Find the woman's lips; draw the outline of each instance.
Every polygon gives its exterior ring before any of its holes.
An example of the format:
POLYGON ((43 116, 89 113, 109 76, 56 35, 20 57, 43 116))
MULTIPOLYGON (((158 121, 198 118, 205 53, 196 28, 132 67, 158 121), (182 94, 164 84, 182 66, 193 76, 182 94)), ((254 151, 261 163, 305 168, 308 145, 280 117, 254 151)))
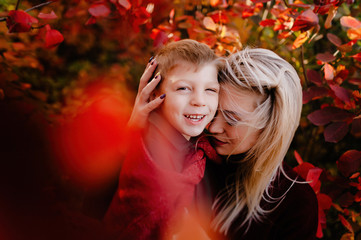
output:
POLYGON ((217 139, 218 138, 212 137, 212 141, 215 146, 221 146, 227 144, 227 143, 217 139))

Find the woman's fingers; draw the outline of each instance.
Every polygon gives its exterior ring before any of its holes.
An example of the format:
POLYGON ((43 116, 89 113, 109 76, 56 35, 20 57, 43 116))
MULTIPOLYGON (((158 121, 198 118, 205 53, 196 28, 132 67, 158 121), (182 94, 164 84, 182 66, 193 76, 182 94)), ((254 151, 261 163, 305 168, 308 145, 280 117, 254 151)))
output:
POLYGON ((143 74, 140 79, 138 90, 138 92, 141 92, 145 86, 146 86, 153 74, 157 66, 157 62, 156 59, 153 59, 147 66, 143 74))
POLYGON ((143 88, 139 94, 140 94, 140 101, 143 102, 148 102, 151 96, 150 96, 151 94, 155 89, 159 83, 161 79, 161 75, 158 73, 152 80, 151 82, 150 82, 144 87, 143 88))
POLYGON ((166 96, 166 94, 164 94, 151 101, 147 104, 145 108, 145 112, 149 113, 148 114, 157 108, 163 103, 164 99, 166 96))
POLYGON ((165 96, 165 94, 164 94, 150 102, 145 104, 146 105, 137 104, 135 105, 129 121, 128 122, 128 127, 134 128, 138 128, 142 129, 146 127, 149 115, 152 111, 161 105, 164 100, 165 96))

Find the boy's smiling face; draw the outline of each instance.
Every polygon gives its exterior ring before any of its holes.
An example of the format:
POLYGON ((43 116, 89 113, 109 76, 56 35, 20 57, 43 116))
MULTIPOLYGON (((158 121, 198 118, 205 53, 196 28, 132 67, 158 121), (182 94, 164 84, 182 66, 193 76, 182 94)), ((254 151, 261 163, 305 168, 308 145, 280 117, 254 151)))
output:
POLYGON ((165 93, 166 97, 159 110, 168 122, 188 140, 192 137, 200 135, 206 126, 213 118, 216 112, 218 106, 219 84, 217 78, 217 74, 218 72, 215 64, 205 64, 195 68, 192 64, 183 62, 180 63, 166 75, 162 81, 160 86, 156 93, 158 95, 165 93))

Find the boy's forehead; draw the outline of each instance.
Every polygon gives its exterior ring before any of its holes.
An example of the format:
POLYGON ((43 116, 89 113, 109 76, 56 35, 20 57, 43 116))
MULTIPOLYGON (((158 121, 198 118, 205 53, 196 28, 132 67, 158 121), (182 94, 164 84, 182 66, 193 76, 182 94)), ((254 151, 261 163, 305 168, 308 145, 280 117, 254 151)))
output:
POLYGON ((218 70, 215 64, 204 64, 197 66, 191 63, 180 63, 175 66, 165 75, 162 74, 163 79, 162 84, 167 82, 167 84, 171 84, 183 81, 189 82, 188 81, 211 84, 215 84, 219 85, 217 76, 218 70))
POLYGON ((213 62, 203 63, 199 64, 185 61, 177 61, 173 66, 169 67, 167 72, 165 75, 166 77, 171 75, 175 75, 181 73, 194 73, 198 71, 204 67, 209 66, 207 67, 212 67, 217 70, 218 70, 215 63, 213 62))

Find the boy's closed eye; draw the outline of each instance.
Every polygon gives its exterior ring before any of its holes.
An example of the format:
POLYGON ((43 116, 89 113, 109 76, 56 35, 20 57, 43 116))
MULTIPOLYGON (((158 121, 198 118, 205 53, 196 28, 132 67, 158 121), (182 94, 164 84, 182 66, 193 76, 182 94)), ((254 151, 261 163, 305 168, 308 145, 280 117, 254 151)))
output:
POLYGON ((207 88, 206 91, 217 93, 218 93, 219 89, 215 88, 207 88))
POLYGON ((183 91, 190 90, 190 88, 188 87, 183 86, 181 87, 177 87, 177 89, 175 90, 179 91, 183 91))

